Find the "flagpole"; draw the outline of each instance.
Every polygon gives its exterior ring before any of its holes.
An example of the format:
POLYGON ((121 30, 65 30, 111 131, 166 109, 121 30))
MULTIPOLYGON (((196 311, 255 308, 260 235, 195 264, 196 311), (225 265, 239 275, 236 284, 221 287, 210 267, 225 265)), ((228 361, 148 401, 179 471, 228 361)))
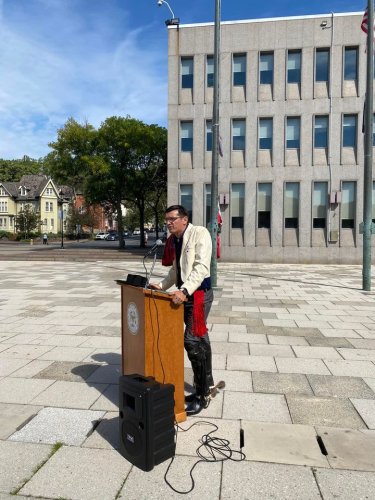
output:
POLYGON ((374 51, 374 9, 373 0, 368 0, 368 7, 367 38, 367 74, 366 83, 365 114, 364 157, 363 200, 363 222, 361 228, 363 232, 363 259, 362 280, 363 290, 367 291, 371 291, 371 244, 372 234, 374 230, 372 220, 372 186, 373 182, 372 175, 373 145, 373 85, 374 63, 373 59, 374 51))
POLYGON ((219 135, 219 89, 220 67, 220 30, 221 8, 221 0, 215 0, 215 16, 214 39, 214 78, 213 101, 212 132, 212 158, 211 181, 211 212, 210 229, 212 241, 212 253, 210 271, 211 281, 212 287, 217 287, 217 247, 218 225, 217 217, 218 197, 218 159, 219 151, 218 147, 219 135))

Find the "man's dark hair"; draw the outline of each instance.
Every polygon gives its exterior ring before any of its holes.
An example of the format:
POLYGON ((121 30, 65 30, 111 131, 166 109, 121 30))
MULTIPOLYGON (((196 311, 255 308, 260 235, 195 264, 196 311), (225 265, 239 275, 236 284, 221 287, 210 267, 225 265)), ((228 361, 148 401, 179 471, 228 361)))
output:
POLYGON ((189 214, 187 210, 181 205, 172 205, 165 210, 165 213, 168 213, 173 211, 177 211, 179 216, 182 217, 188 217, 189 219, 189 214))

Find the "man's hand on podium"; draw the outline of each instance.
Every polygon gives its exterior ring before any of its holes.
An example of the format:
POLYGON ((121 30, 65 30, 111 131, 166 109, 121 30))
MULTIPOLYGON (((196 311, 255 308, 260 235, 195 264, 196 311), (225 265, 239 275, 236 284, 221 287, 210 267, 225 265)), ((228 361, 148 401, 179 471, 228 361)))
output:
POLYGON ((180 304, 188 300, 187 296, 186 296, 182 290, 176 290, 172 292, 171 291, 172 301, 175 304, 180 304))
POLYGON ((160 285, 157 283, 149 283, 148 286, 149 289, 157 290, 161 290, 162 289, 160 285))

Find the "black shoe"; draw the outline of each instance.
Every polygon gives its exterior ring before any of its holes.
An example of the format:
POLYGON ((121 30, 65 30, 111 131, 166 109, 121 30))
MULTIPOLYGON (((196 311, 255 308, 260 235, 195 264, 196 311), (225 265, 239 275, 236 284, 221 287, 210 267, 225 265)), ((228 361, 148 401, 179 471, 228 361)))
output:
POLYGON ((196 393, 191 393, 193 394, 186 395, 185 398, 185 403, 189 403, 193 402, 196 397, 196 393))
POLYGON ((195 396, 192 402, 190 402, 187 406, 185 410, 187 415, 189 416, 191 415, 195 415, 201 412, 201 410, 205 407, 200 397, 195 396))

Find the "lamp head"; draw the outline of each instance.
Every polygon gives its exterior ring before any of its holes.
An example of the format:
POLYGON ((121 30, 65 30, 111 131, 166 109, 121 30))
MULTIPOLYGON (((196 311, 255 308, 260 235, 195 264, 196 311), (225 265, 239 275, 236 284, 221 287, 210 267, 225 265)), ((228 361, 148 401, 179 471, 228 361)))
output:
POLYGON ((158 6, 162 6, 163 2, 162 0, 158 0, 157 4, 158 6))

